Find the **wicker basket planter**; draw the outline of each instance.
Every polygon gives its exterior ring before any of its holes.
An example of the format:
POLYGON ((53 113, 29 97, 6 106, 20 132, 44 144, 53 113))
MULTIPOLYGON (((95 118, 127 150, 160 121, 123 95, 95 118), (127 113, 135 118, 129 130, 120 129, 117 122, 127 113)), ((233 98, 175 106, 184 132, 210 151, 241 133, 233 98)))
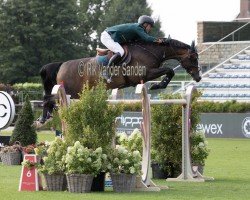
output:
POLYGON ((136 183, 136 175, 134 174, 125 174, 123 173, 119 174, 115 174, 111 173, 111 176, 113 187, 114 192, 130 192, 134 190, 136 183))
POLYGON ((91 191, 92 182, 93 182, 94 175, 86 174, 68 174, 66 175, 67 179, 68 188, 69 192, 80 193, 86 193, 91 191))
POLYGON ((3 151, 0 155, 1 155, 1 159, 3 164, 8 165, 20 165, 21 161, 21 154, 18 152, 11 152, 3 153, 3 151))
POLYGON ((50 191, 62 191, 66 188, 63 187, 64 180, 64 176, 66 175, 62 174, 53 174, 51 175, 47 174, 43 174, 45 179, 45 182, 47 186, 47 190, 50 191))

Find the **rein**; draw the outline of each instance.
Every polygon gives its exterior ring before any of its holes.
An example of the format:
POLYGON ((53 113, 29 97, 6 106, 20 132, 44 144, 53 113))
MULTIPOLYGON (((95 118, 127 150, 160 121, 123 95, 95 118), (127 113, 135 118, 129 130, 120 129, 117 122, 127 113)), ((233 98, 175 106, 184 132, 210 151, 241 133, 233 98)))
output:
POLYGON ((165 55, 165 51, 164 53, 162 57, 162 58, 159 58, 156 54, 145 48, 137 44, 134 45, 140 48, 154 56, 154 57, 157 61, 161 63, 163 58, 166 56, 165 55))

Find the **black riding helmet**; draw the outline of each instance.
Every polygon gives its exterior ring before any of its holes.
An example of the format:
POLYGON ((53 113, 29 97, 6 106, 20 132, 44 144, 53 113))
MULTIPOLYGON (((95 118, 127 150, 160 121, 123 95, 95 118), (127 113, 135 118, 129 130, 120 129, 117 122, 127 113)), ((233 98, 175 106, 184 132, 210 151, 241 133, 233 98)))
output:
POLYGON ((143 15, 139 17, 138 22, 141 26, 142 25, 145 23, 146 23, 150 24, 153 28, 155 22, 154 21, 152 17, 145 15, 143 15))

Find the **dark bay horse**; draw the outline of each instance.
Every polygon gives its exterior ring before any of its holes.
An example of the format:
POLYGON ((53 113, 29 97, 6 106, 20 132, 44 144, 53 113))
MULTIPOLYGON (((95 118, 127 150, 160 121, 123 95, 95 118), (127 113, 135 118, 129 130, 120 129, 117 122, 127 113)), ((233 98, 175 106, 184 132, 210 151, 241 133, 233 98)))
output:
MULTIPOLYGON (((191 75, 193 79, 197 82, 201 81, 200 71, 198 63, 198 54, 193 41, 191 46, 177 40, 171 39, 166 39, 162 44, 150 43, 143 43, 139 42, 127 44, 128 51, 131 53, 131 60, 127 66, 114 66, 113 70, 112 83, 106 83, 107 89, 122 88, 131 86, 135 86, 143 81, 144 83, 164 75, 166 75, 161 82, 152 86, 151 89, 161 89, 166 87, 174 75, 174 71, 169 68, 161 67, 163 62, 169 59, 174 59, 180 62, 181 66, 185 69, 187 73, 191 75)), ((103 68, 97 62, 96 57, 92 57, 88 58, 84 58, 65 62, 53 63, 48 64, 42 67, 40 73, 43 83, 45 92, 43 114, 39 120, 43 124, 48 117, 48 114, 52 112, 55 104, 54 97, 50 94, 54 85, 63 82, 67 94, 69 94, 73 98, 79 98, 78 94, 82 89, 84 84, 88 81, 90 86, 94 86, 100 77, 100 74, 103 68)))

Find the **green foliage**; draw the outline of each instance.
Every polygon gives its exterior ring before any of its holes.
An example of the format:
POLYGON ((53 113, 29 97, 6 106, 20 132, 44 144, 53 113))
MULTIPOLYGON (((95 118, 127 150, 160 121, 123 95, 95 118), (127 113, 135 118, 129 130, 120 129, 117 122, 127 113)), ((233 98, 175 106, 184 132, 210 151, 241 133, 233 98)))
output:
POLYGON ((96 175, 100 173, 101 172, 102 162, 103 157, 106 161, 107 157, 106 154, 102 154, 102 148, 100 147, 93 151, 92 149, 88 149, 88 148, 81 145, 79 141, 76 141, 74 145, 75 146, 68 147, 67 152, 67 153, 64 159, 66 164, 66 173, 71 174, 91 174, 96 175))
MULTIPOLYGON (((199 113, 243 113, 250 112, 250 103, 246 102, 238 102, 235 100, 230 100, 232 101, 220 102, 201 101, 194 105, 197 107, 199 113)), ((140 112, 141 110, 141 103, 136 103, 138 104, 128 105, 129 104, 122 105, 124 111, 136 111, 140 112)))
POLYGON ((35 129, 33 125, 34 119, 34 117, 30 102, 28 96, 26 96, 24 105, 19 113, 18 118, 13 131, 10 142, 13 143, 16 141, 18 141, 22 144, 20 145, 26 146, 30 144, 35 144, 37 140, 37 135, 35 129))
POLYGON ((47 151, 47 156, 43 158, 44 162, 44 164, 43 165, 39 165, 39 172, 46 174, 61 174, 65 172, 65 164, 63 158, 66 154, 67 150, 67 147, 66 142, 59 138, 56 138, 50 145, 47 151))
POLYGON ((110 149, 113 139, 115 135, 115 118, 121 114, 121 107, 108 105, 107 98, 108 100, 108 95, 105 86, 103 82, 99 82, 96 87, 90 88, 87 83, 84 87, 82 93, 80 94, 80 98, 78 102, 73 102, 69 107, 61 109, 61 115, 63 119, 67 125, 66 140, 72 144, 77 141, 79 141, 86 147, 94 149, 102 147, 104 152, 106 152, 110 149))
POLYGON ((208 102, 210 101, 199 102, 199 104, 197 105, 200 112, 203 113, 231 113, 229 112, 236 113, 242 113, 249 112, 250 110, 250 103, 244 102, 238 102, 235 100, 231 100, 233 101, 227 101, 223 103, 217 102, 208 102))
POLYGON ((136 150, 134 151, 129 150, 122 146, 117 145, 115 149, 112 151, 108 157, 110 161, 111 165, 110 173, 111 172, 117 174, 121 173, 132 174, 141 174, 141 162, 142 158, 140 152, 136 150))
POLYGON ((28 95, 29 95, 29 98, 33 100, 41 100, 43 97, 43 87, 41 83, 30 83, 26 82, 24 83, 17 83, 12 86, 15 91, 14 96, 19 99, 19 103, 22 103, 23 101, 23 96, 28 95))
POLYGON ((133 104, 121 104, 121 106, 122 106, 124 111, 130 111, 141 112, 142 108, 142 104, 140 103, 137 103, 133 104))
POLYGON ((26 82, 24 83, 17 83, 13 85, 13 88, 18 91, 20 92, 23 91, 43 91, 43 87, 41 83, 30 83, 26 82))
MULTIPOLYGON (((182 109, 180 105, 176 105, 154 105, 152 108, 152 160, 160 165, 160 166, 168 175, 172 177, 176 176, 180 174, 181 167, 182 151, 182 109)), ((191 124, 192 124, 191 128, 191 132, 194 132, 195 128, 199 121, 199 113, 197 107, 197 98, 201 94, 197 93, 193 95, 192 106, 191 124)), ((180 95, 162 95, 162 99, 176 99, 180 98, 180 95)))
POLYGON ((195 165, 200 165, 204 166, 205 165, 205 161, 207 158, 209 154, 209 150, 207 146, 208 144, 208 143, 203 133, 193 133, 190 138, 191 150, 192 163, 195 165))
POLYGON ((41 66, 48 63, 58 61, 64 61, 90 55, 92 47, 90 47, 91 43, 91 34, 95 32, 96 27, 99 23, 99 13, 104 11, 99 8, 105 0, 96 0, 92 3, 86 0, 75 1, 75 0, 40 1, 10 0, 0 0, 0 26, 1 30, 0 35, 0 81, 11 83, 28 81, 33 76, 37 76, 41 66))

